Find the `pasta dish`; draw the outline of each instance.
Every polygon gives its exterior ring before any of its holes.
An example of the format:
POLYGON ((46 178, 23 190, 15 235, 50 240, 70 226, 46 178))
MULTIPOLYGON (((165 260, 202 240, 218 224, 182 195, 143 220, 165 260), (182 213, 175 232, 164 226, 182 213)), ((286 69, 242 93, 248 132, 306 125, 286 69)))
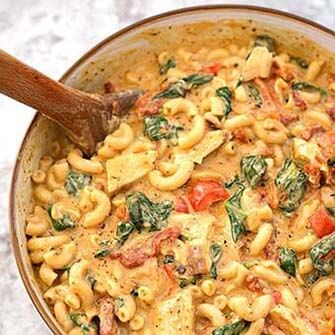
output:
POLYGON ((143 62, 142 66, 128 68, 123 77, 104 83, 106 93, 125 87, 140 87, 146 91, 130 112, 122 118, 118 127, 99 144, 94 155, 90 158, 66 138, 58 138, 39 162, 39 167, 31 176, 34 187, 33 207, 26 221, 27 249, 44 297, 65 333, 72 335, 114 335, 123 334, 156 335, 259 335, 263 334, 290 335, 335 334, 335 287, 334 264, 335 236, 335 198, 334 187, 335 159, 335 79, 322 56, 298 55, 282 48, 272 35, 256 33, 248 43, 228 43, 212 48, 202 46, 192 49, 181 47, 165 50, 143 62))

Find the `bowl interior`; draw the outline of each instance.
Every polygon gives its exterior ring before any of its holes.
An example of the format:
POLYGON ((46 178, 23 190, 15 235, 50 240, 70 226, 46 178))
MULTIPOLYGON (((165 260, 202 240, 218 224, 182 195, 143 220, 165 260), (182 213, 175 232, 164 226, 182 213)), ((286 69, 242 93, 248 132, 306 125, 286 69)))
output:
MULTIPOLYGON (((261 33, 269 33, 277 39, 284 47, 288 47, 298 54, 326 52, 329 57, 335 52, 335 40, 334 33, 311 23, 289 15, 256 8, 237 6, 213 6, 204 8, 194 8, 173 12, 145 20, 127 28, 105 40, 85 55, 63 76, 62 81, 67 85, 90 92, 100 92, 105 82, 111 78, 117 82, 121 80, 128 68, 136 67, 143 56, 148 53, 157 54, 161 51, 182 46, 186 49, 194 50, 202 46, 219 46, 231 41, 247 43, 251 37, 261 33), (119 64, 128 64, 121 68, 119 64), (306 38, 314 42, 310 43, 306 38)), ((11 217, 11 226, 14 250, 20 272, 25 285, 36 307, 52 331, 56 334, 64 334, 44 301, 26 250, 25 219, 32 207, 31 199, 32 195, 30 175, 37 168, 40 157, 47 153, 53 141, 62 131, 58 126, 37 114, 28 130, 19 153, 13 177, 10 211, 11 217)))

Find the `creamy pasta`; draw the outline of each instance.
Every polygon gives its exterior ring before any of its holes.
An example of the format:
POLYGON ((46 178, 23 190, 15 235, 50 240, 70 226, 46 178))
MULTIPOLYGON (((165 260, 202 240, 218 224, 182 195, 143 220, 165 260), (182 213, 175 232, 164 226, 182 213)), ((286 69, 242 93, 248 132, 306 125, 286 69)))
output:
POLYGON ((146 72, 145 67, 131 68, 124 75, 125 84, 141 86, 147 90, 134 107, 122 120, 119 127, 97 146, 96 154, 90 157, 63 138, 55 142, 49 156, 42 157, 38 169, 31 175, 34 186, 34 209, 27 219, 26 230, 28 251, 45 297, 61 327, 69 334, 115 335, 119 334, 168 335, 284 334, 288 335, 333 334, 335 294, 334 258, 335 242, 335 199, 334 184, 335 162, 335 98, 332 94, 335 77, 326 72, 325 60, 319 59, 303 59, 277 47, 275 39, 267 35, 258 35, 246 45, 229 44, 223 47, 194 50, 180 49, 163 51, 153 59, 155 70, 146 72))

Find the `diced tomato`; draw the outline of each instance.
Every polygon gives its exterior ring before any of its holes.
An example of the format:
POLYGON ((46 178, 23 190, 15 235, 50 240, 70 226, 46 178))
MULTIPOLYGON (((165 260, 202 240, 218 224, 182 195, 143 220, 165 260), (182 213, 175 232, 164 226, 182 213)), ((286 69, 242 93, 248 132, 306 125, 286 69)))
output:
POLYGON ((158 113, 160 109, 164 102, 163 99, 158 99, 152 100, 152 95, 148 92, 145 94, 137 100, 135 105, 138 109, 137 110, 139 116, 145 116, 154 114, 158 113))
POLYGON ((308 163, 304 166, 304 169, 308 176, 309 181, 313 186, 317 186, 319 185, 321 176, 320 171, 320 167, 318 167, 312 164, 308 163))
POLYGON ((111 81, 107 81, 104 85, 104 86, 105 93, 111 93, 115 92, 116 87, 114 83, 111 81))
POLYGON ((248 289, 249 290, 255 292, 261 292, 262 290, 262 288, 260 284, 259 279, 257 276, 252 275, 248 275, 246 278, 246 286, 248 289))
POLYGON ((164 240, 171 239, 177 239, 181 232, 181 229, 178 227, 170 227, 156 233, 151 237, 144 242, 141 246, 132 247, 125 250, 117 250, 111 253, 110 256, 113 259, 119 259, 122 265, 129 269, 138 267, 144 264, 149 258, 154 257, 158 255, 160 251, 161 244, 164 240))
POLYGON ((292 112, 285 112, 281 114, 280 117, 281 122, 286 126, 293 122, 298 120, 298 116, 292 112))
POLYGON ((223 66, 219 63, 215 63, 209 66, 206 66, 201 68, 200 72, 211 73, 209 74, 217 75, 219 71, 222 67, 223 66))
POLYGON ((335 106, 333 107, 329 107, 331 108, 326 109, 326 113, 330 116, 333 121, 335 121, 335 106))
POLYGON ((152 243, 152 256, 157 256, 159 253, 161 244, 164 240, 171 239, 176 240, 181 233, 181 229, 179 227, 175 226, 176 227, 170 227, 156 233, 153 238, 152 243))
POLYGON ((168 278, 170 278, 173 282, 175 279, 175 277, 172 269, 171 266, 170 266, 166 264, 164 265, 162 266, 164 267, 162 267, 168 278))
POLYGON ((276 305, 281 303, 282 301, 282 297, 280 292, 278 291, 273 291, 272 294, 273 299, 276 305))
POLYGON ((176 202, 176 204, 175 208, 177 212, 185 213, 189 213, 189 209, 188 209, 186 201, 181 197, 179 197, 176 202))
POLYGON ((305 101, 303 100, 301 96, 297 91, 293 91, 293 98, 295 106, 299 108, 299 109, 303 111, 307 109, 307 105, 305 101))
POLYGON ((218 201, 222 200, 226 200, 229 196, 229 194, 226 190, 221 184, 220 182, 213 180, 203 180, 199 181, 192 186, 189 192, 188 197, 191 204, 195 211, 202 211, 208 209, 211 204, 218 201))
POLYGON ((316 235, 320 238, 331 233, 335 230, 335 220, 328 214, 324 208, 319 208, 309 219, 309 221, 313 230, 316 235))

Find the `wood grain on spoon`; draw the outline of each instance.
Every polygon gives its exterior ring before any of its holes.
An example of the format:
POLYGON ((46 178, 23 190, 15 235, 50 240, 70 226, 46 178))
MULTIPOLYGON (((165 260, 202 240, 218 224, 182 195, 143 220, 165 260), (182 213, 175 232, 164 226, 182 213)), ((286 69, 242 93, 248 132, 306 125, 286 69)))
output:
POLYGON ((95 151, 96 143, 103 140, 107 133, 114 129, 118 122, 118 118, 125 113, 133 106, 137 99, 143 92, 139 89, 132 89, 104 95, 86 93, 72 88, 53 80, 41 73, 18 60, 0 49, 0 92, 37 110, 45 116, 61 125, 67 132, 70 138, 83 149, 86 153, 91 154, 95 151))

